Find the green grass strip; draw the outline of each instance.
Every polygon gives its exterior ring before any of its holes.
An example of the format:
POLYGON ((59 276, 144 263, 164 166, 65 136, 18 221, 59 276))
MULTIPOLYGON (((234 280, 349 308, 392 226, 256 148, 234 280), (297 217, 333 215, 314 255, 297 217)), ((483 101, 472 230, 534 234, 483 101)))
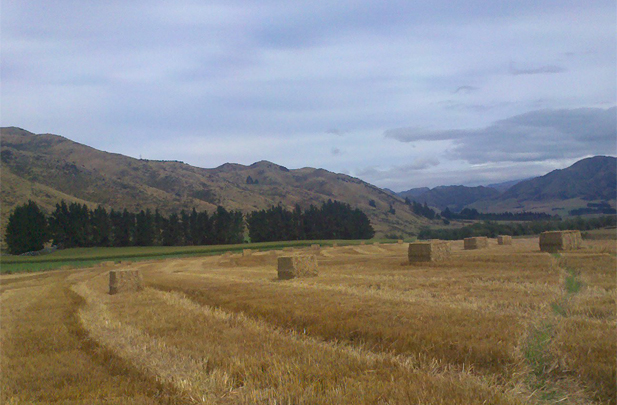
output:
MULTIPOLYGON (((65 267, 75 268, 90 267, 104 261, 120 261, 124 260, 137 261, 199 256, 205 256, 222 254, 226 252, 240 252, 244 249, 249 249, 262 251, 279 250, 288 247, 302 248, 317 244, 326 247, 336 243, 340 246, 353 245, 358 245, 364 241, 357 240, 306 240, 303 241, 269 242, 227 245, 189 246, 162 246, 140 247, 123 247, 117 248, 109 247, 75 248, 59 250, 49 254, 38 256, 21 256, 1 255, 0 260, 0 274, 7 274, 21 272, 32 272, 59 269, 65 267)), ((369 243, 377 242, 382 243, 396 243, 396 240, 386 239, 377 239, 365 242, 369 243)))

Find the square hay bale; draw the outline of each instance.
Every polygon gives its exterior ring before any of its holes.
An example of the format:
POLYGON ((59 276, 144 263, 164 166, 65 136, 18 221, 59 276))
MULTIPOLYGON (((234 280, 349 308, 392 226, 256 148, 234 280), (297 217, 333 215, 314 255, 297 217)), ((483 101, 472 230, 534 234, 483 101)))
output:
POLYGON ((582 239, 580 231, 576 230, 566 230, 564 231, 550 231, 541 233, 539 240, 540 248, 541 251, 554 253, 554 252, 580 249, 582 246, 582 239))
POLYGON ((465 238, 464 241, 464 249, 466 250, 479 249, 487 248, 488 246, 488 238, 486 237, 473 237, 469 238, 465 238))
POLYGON ((361 241, 360 244, 360 245, 364 245, 367 243, 365 241, 361 241))
POLYGON ((403 244, 404 242, 404 241, 400 239, 396 242, 399 244, 403 244))
POLYGON ((498 244, 501 245, 511 245, 512 243, 512 237, 508 235, 499 235, 497 239, 498 239, 498 244))
POLYGON ((143 281, 141 273, 137 270, 126 269, 128 270, 111 270, 109 273, 109 294, 111 295, 123 292, 132 292, 141 291, 143 288, 143 281))
POLYGON ((251 256, 252 254, 252 250, 250 249, 243 249, 242 254, 242 256, 247 257, 247 256, 251 256))
POLYGON ((338 247, 338 243, 334 242, 332 245, 333 249, 334 248, 338 247))
POLYGON ((421 262, 429 262, 446 260, 450 257, 451 249, 450 243, 446 241, 436 240, 425 242, 416 242, 408 244, 408 259, 410 263, 421 262))
POLYGON ((312 244, 311 247, 312 250, 319 251, 321 247, 319 244, 312 244))
POLYGON ((293 248, 291 247, 287 247, 283 248, 283 251, 286 252, 292 252, 293 250, 293 248))
POLYGON ((318 274, 318 268, 316 256, 312 255, 296 255, 292 256, 284 256, 278 257, 278 278, 282 280, 290 279, 298 277, 316 277, 318 274))

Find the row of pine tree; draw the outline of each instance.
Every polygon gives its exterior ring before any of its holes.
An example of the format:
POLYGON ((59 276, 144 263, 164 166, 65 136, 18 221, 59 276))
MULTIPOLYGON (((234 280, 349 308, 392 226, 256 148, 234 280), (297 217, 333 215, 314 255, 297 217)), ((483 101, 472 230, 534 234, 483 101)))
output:
POLYGON ((312 205, 304 212, 298 204, 292 212, 279 206, 265 210, 255 211, 247 215, 247 223, 249 231, 249 236, 252 242, 262 242, 288 240, 371 239, 375 233, 366 214, 359 209, 354 209, 348 204, 329 200, 319 208, 312 205))
MULTIPOLYGON (((100 206, 93 211, 83 204, 60 202, 48 217, 35 202, 30 201, 12 211, 8 221, 5 240, 11 254, 19 254, 42 249, 44 243, 50 240, 59 248, 88 247, 163 246, 175 246, 235 244, 244 242, 245 226, 245 216, 239 211, 229 211, 220 206, 212 213, 195 211, 175 213, 165 217, 159 211, 143 210, 138 213, 110 210, 100 206)), ((247 214, 248 235, 252 242, 317 239, 356 239, 373 237, 374 233, 366 214, 343 203, 329 201, 320 208, 312 206, 304 212, 298 205, 293 212, 278 207, 247 214)))

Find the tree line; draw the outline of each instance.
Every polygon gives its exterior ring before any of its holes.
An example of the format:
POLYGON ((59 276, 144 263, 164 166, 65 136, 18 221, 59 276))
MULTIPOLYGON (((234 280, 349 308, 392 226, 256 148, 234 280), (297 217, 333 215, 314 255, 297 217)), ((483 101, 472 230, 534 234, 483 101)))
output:
POLYGON ((458 213, 454 213, 449 210, 449 207, 440 213, 442 217, 447 219, 464 220, 476 220, 499 221, 538 221, 543 220, 558 219, 559 217, 544 213, 538 212, 532 212, 524 211, 516 213, 508 212, 509 211, 498 213, 479 213, 476 209, 464 208, 458 213))
MULTIPOLYGON (((245 218, 241 211, 229 211, 219 205, 210 215, 207 211, 197 212, 194 208, 191 212, 183 211, 165 216, 158 211, 142 210, 138 213, 132 213, 125 209, 121 211, 112 209, 108 212, 102 205, 92 210, 84 204, 60 202, 50 215, 46 215, 34 201, 15 207, 8 220, 5 240, 10 254, 19 254, 43 249, 43 244, 49 241, 60 248, 89 247, 164 246, 175 246, 235 244, 244 242, 245 218)), ((353 210, 350 205, 329 201, 318 208, 312 206, 304 212, 297 206, 290 217, 288 210, 278 207, 247 214, 248 233, 253 242, 269 240, 342 239, 371 238, 374 232, 366 215, 357 209, 353 210)))
POLYGON ((312 205, 304 212, 298 204, 292 212, 280 206, 253 212, 247 215, 247 223, 249 231, 249 236, 252 242, 261 242, 285 240, 349 239, 371 239, 375 233, 366 214, 357 208, 353 209, 349 204, 328 200, 319 208, 312 205))
POLYGON ((460 228, 454 229, 433 229, 426 227, 421 229, 418 235, 418 239, 431 239, 454 240, 463 239, 468 237, 485 236, 493 238, 499 235, 509 235, 513 236, 528 235, 536 235, 546 231, 565 230, 581 230, 581 231, 615 226, 617 222, 617 217, 613 216, 605 216, 601 217, 585 219, 580 217, 571 219, 563 220, 537 221, 513 223, 500 223, 493 221, 484 221, 460 228))
POLYGON ((443 219, 446 224, 451 220, 474 220, 497 221, 533 221, 559 219, 559 217, 544 213, 523 211, 519 213, 506 212, 498 213, 483 213, 479 212, 474 208, 465 208, 458 212, 453 212, 447 207, 439 213, 429 207, 426 202, 423 205, 416 201, 411 201, 406 196, 405 202, 410 208, 413 213, 431 220, 436 219, 443 219))

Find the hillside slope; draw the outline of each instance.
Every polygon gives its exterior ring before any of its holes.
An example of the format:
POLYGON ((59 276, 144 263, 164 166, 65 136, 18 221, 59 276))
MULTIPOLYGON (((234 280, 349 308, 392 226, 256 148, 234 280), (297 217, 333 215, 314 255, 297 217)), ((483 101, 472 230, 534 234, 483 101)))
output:
POLYGON ((228 163, 214 169, 205 169, 174 161, 155 161, 136 159, 117 154, 103 152, 56 135, 47 134, 37 135, 18 128, 1 128, 2 145, 1 154, 3 183, 2 188, 2 230, 5 225, 8 214, 15 205, 32 199, 49 210, 60 199, 133 211, 159 208, 164 214, 183 209, 213 210, 217 205, 246 212, 279 204, 290 209, 296 204, 306 208, 311 204, 319 204, 330 199, 345 202, 364 211, 369 217, 379 236, 389 233, 410 234, 426 221, 412 214, 402 199, 356 178, 319 169, 307 168, 292 170, 264 161, 248 166, 228 163), (370 200, 375 200, 375 208, 369 205, 370 200), (396 214, 389 213, 391 205, 396 214))
POLYGON ((477 201, 492 198, 499 195, 499 191, 492 188, 482 186, 472 187, 459 185, 455 186, 441 186, 431 189, 425 188, 413 189, 399 193, 399 196, 424 204, 425 203, 440 210, 444 210, 447 208, 454 211, 459 211, 466 206, 477 201))
POLYGON ((510 211, 520 211, 524 210, 567 214, 568 210, 584 207, 590 202, 607 202, 614 207, 617 196, 617 158, 608 156, 597 156, 583 159, 564 169, 555 170, 543 176, 523 181, 509 188, 506 192, 494 198, 470 204, 469 207, 487 212, 510 211))
POLYGON ((616 198, 617 159, 613 157, 597 156, 578 161, 568 168, 553 171, 543 176, 520 182, 509 189, 497 199, 501 200, 516 199, 522 201, 531 200, 535 201, 544 200, 564 200, 574 198, 580 198, 584 200, 610 200, 616 198))

